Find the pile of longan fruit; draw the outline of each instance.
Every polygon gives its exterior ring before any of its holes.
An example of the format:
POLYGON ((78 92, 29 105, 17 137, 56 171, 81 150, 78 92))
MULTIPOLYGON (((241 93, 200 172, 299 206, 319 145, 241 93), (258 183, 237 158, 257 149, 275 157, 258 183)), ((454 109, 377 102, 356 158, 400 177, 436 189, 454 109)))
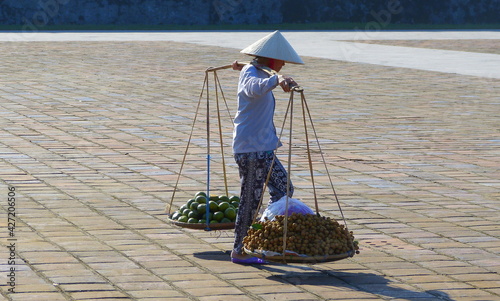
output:
MULTIPOLYGON (((318 215, 294 213, 288 217, 287 227, 286 250, 309 256, 319 256, 341 254, 351 251, 359 252, 358 242, 354 240, 353 233, 347 231, 344 225, 339 224, 336 220, 329 217, 323 217, 318 215)), ((260 223, 252 225, 243 241, 245 248, 251 252, 260 251, 271 251, 283 254, 283 235, 285 215, 278 215, 272 220, 266 220, 260 223)))

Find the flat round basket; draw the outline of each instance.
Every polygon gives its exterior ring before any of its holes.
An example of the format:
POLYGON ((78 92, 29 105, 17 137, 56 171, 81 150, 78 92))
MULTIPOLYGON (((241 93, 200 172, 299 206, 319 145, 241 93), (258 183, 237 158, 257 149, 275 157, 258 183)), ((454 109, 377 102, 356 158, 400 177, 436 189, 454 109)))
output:
POLYGON ((168 217, 168 221, 173 224, 180 227, 185 228, 203 230, 226 230, 233 229, 235 228, 235 224, 234 222, 230 223, 217 223, 209 224, 207 228, 207 224, 203 223, 190 223, 180 222, 176 220, 171 219, 171 215, 168 217))
POLYGON ((256 251, 253 252, 245 248, 244 247, 244 251, 248 254, 265 260, 274 262, 299 263, 316 263, 329 262, 341 260, 350 257, 354 256, 355 252, 351 250, 345 253, 340 254, 328 255, 317 256, 295 255, 284 255, 275 253, 271 256, 263 254, 262 252, 256 251))

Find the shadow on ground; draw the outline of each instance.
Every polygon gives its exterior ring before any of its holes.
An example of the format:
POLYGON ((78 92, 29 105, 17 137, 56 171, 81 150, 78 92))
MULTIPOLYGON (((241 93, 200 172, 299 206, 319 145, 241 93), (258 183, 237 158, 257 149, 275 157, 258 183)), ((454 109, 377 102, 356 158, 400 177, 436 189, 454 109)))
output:
MULTIPOLYGON (((343 287, 358 291, 362 291, 373 294, 385 297, 396 298, 399 300, 452 300, 446 293, 439 291, 416 291, 402 288, 400 282, 391 281, 383 276, 370 273, 330 271, 322 271, 314 270, 306 272, 285 272, 268 277, 269 280, 290 284, 297 286, 306 286, 310 285, 317 286, 330 286, 338 288, 343 287)), ((265 266, 263 269, 276 273, 278 269, 273 266, 265 266)))
MULTIPOLYGON (((371 273, 349 272, 313 269, 307 265, 287 265, 287 267, 292 267, 297 268, 297 271, 293 271, 281 269, 282 264, 276 263, 272 263, 268 265, 258 265, 261 269, 275 274, 266 278, 267 279, 296 286, 330 286, 338 288, 342 287, 387 297, 396 298, 399 300, 452 300, 446 293, 438 290, 420 291, 416 291, 402 288, 400 282, 392 281, 381 275, 371 273)), ((230 261, 230 251, 206 251, 194 253, 194 257, 205 260, 230 261)))
POLYGON ((230 260, 230 251, 205 251, 203 252, 196 252, 193 254, 195 258, 206 260, 228 261, 230 260))

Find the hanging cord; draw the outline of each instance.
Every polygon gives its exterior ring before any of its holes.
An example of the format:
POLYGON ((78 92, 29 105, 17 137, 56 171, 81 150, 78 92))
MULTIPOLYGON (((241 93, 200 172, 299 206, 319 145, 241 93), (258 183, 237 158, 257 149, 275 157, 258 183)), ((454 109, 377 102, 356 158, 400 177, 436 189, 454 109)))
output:
POLYGON ((169 214, 170 214, 173 201, 185 161, 192 137, 199 110, 204 92, 206 87, 206 99, 207 103, 206 110, 206 121, 207 153, 206 157, 207 163, 207 184, 206 189, 207 193, 206 202, 206 210, 207 220, 205 231, 211 231, 209 224, 210 220, 208 217, 210 213, 209 201, 211 180, 210 178, 211 170, 211 155, 210 132, 210 98, 209 89, 210 91, 208 76, 208 72, 214 72, 214 77, 217 113, 217 117, 219 129, 219 135, 222 158, 223 175, 224 179, 226 196, 228 194, 227 173, 225 163, 224 149, 222 135, 222 125, 220 113, 219 89, 224 100, 225 105, 230 118, 232 120, 227 102, 225 97, 216 71, 222 69, 226 69, 227 66, 216 68, 208 68, 205 73, 205 78, 196 111, 191 131, 181 165, 181 169, 178 176, 170 204, 169 209, 169 214))
POLYGON ((226 169, 224 151, 223 141, 222 130, 221 119, 219 103, 219 87, 220 83, 218 79, 217 72, 213 70, 215 87, 216 100, 217 114, 218 122, 219 134, 220 144, 221 154, 223 173, 223 177, 225 188, 225 192, 226 196, 229 195, 228 191, 228 187, 226 169))
POLYGON ((286 264, 285 252, 286 254, 287 244, 288 218, 289 200, 289 194, 291 181, 290 176, 291 178, 291 162, 292 144, 293 122, 293 108, 294 88, 290 92, 289 104, 290 108, 290 113, 289 136, 288 158, 287 183, 285 209, 285 213, 283 229, 283 250, 282 254, 283 256, 283 260, 286 264))
POLYGON ((207 164, 207 172, 206 205, 206 226, 205 230, 208 231, 210 230, 209 223, 210 225, 210 219, 208 218, 210 213, 210 208, 209 204, 210 198, 210 170, 211 172, 210 163, 210 159, 211 161, 210 154, 210 118, 210 109, 208 77, 208 71, 206 71, 207 84, 206 87, 207 91, 206 106, 207 109, 206 114, 206 128, 207 136, 206 134, 207 146, 207 158, 206 156, 207 164))
POLYGON ((218 75, 217 77, 217 81, 216 83, 218 86, 225 105, 228 116, 231 121, 231 122, 234 127, 234 121, 230 112, 230 110, 226 99, 224 94, 218 75))
POLYGON ((185 162, 188 150, 189 149, 193 134, 194 130, 195 123, 196 123, 199 111, 201 105, 201 101, 203 96, 205 87, 208 87, 208 74, 206 73, 202 90, 200 94, 198 103, 196 109, 195 116, 191 127, 191 131, 188 140, 181 164, 180 170, 178 174, 176 182, 174 188, 169 206, 167 211, 169 216, 171 214, 171 210, 176 191, 177 191, 178 186, 180 178, 185 162))
MULTIPOLYGON (((327 175, 337 204, 343 221, 345 226, 345 230, 348 238, 351 244, 351 247, 354 252, 354 249, 355 251, 354 242, 350 237, 350 235, 345 217, 335 189, 333 183, 333 181, 329 172, 328 169, 321 146, 319 142, 318 136, 313 123, 309 108, 305 99, 305 97, 303 93, 302 92, 303 103, 308 115, 315 138, 317 143, 319 152, 321 156, 324 166, 327 175)), ((316 195, 315 198, 316 200, 316 195)), ((317 202, 316 205, 317 207, 317 202)))
MULTIPOLYGON (((309 167, 311 175, 311 180, 314 181, 311 153, 309 143, 309 135, 307 130, 306 113, 311 125, 311 128, 313 132, 330 184, 344 224, 345 225, 346 233, 350 241, 352 250, 354 250, 354 243, 350 238, 347 223, 344 215, 336 192, 333 183, 331 176, 328 170, 324 156, 312 118, 302 87, 294 87, 291 91, 290 98, 279 137, 280 142, 289 113, 290 115, 290 132, 288 158, 287 192, 286 209, 284 220, 283 234, 283 260, 286 264, 285 251, 287 246, 286 241, 288 226, 288 198, 290 182, 291 168, 291 156, 292 134, 293 106, 294 93, 295 91, 300 93, 303 112, 304 124, 306 139, 309 167)), ((272 170, 276 155, 275 154, 264 185, 264 189, 262 193, 258 208, 254 216, 253 223, 256 221, 259 209, 262 206, 263 198, 272 170)), ((316 214, 319 215, 319 208, 315 185, 313 181, 314 200, 315 204, 316 214)))
POLYGON ((309 139, 306 121, 306 110, 305 108, 306 104, 305 97, 303 91, 303 90, 300 91, 301 97, 302 113, 304 126, 305 136, 307 151, 308 160, 310 172, 312 186, 313 188, 313 193, 315 205, 316 214, 319 216, 319 209, 316 190, 314 177, 314 173, 312 163, 311 152, 309 143, 309 139))
MULTIPOLYGON (((197 122, 202 100, 206 88, 207 108, 207 171, 208 169, 207 178, 207 217, 209 212, 210 175, 210 148, 209 113, 210 108, 209 103, 209 81, 208 72, 214 72, 215 83, 216 87, 216 96, 219 125, 219 132, 221 133, 221 127, 218 97, 219 89, 224 101, 228 115, 232 123, 234 123, 231 115, 230 110, 222 89, 220 81, 216 73, 217 70, 227 69, 232 67, 232 65, 223 65, 225 66, 207 68, 205 72, 205 76, 202 89, 201 90, 193 121, 191 127, 191 129, 186 147, 181 163, 180 169, 176 181, 170 201, 166 210, 169 216, 170 216, 175 195, 177 191, 189 148, 190 148, 196 122, 197 122)), ((228 194, 227 176, 226 175, 225 165, 223 162, 223 169, 226 194, 228 194)), ((220 137, 221 142, 222 160, 225 161, 224 157, 222 139, 222 133, 220 137)), ((249 64, 247 63, 240 63, 240 65, 249 64)))

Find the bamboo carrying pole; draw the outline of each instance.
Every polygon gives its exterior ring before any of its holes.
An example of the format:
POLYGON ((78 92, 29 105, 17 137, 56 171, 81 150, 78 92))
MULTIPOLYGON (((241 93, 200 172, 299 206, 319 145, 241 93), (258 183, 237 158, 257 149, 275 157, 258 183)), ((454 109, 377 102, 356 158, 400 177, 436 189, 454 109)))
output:
MULTIPOLYGON (((230 65, 226 65, 215 67, 210 67, 206 69, 206 72, 212 72, 221 70, 228 69, 233 67, 233 64, 228 64, 230 65)), ((245 65, 250 64, 250 62, 238 62, 237 65, 243 67, 245 65)))

